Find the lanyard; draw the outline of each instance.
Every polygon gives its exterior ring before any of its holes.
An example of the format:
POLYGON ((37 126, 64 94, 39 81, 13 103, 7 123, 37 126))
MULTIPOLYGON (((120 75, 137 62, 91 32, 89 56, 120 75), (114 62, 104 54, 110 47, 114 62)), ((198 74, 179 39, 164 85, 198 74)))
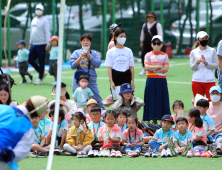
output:
POLYGON ((204 121, 204 117, 205 118, 207 114, 206 113, 202 120, 203 121, 204 121))
MULTIPOLYGON (((129 136, 129 140, 130 144, 132 139, 133 137, 133 135, 131 139, 130 132, 130 130, 128 130, 129 136)), ((134 140, 136 140, 136 130, 135 128, 134 140)))
MULTIPOLYGON (((195 124, 193 128, 191 131, 192 133, 195 127, 195 124)), ((193 125, 191 126, 190 126, 189 130, 190 130, 193 125)))
POLYGON ((177 123, 176 125, 177 115, 175 115, 175 130, 176 128, 177 123))
MULTIPOLYGON (((40 138, 36 132, 36 129, 37 131, 39 126, 36 127, 38 128, 34 129, 34 132, 37 138, 40 139, 40 138)), ((41 132, 40 137, 42 134, 41 128, 39 128, 41 132)))
POLYGON ((113 126, 111 127, 108 133, 108 136, 107 133, 107 124, 106 126, 106 136, 108 137, 110 133, 112 128, 113 128, 113 126))
MULTIPOLYGON (((162 145, 164 143, 163 140, 163 136, 164 132, 163 134, 163 128, 162 130, 162 145)), ((168 132, 169 132, 169 141, 170 139, 170 128, 168 132)))
POLYGON ((76 129, 76 132, 78 140, 78 145, 82 143, 80 141, 81 131, 80 134, 78 134, 77 130, 77 126, 75 129, 76 129))
POLYGON ((185 135, 187 131, 185 131, 185 133, 180 137, 179 137, 178 141, 185 135))
POLYGON ((57 132, 56 137, 58 134, 59 130, 61 126, 62 121, 59 125, 58 129, 57 127, 57 132))
MULTIPOLYGON (((44 120, 43 132, 45 132, 45 117, 44 120)), ((42 126, 41 122, 39 122, 41 126, 42 126)))
POLYGON ((94 136, 95 137, 100 127, 100 123, 99 121, 99 126, 96 132, 95 133, 94 122, 93 124, 94 136))

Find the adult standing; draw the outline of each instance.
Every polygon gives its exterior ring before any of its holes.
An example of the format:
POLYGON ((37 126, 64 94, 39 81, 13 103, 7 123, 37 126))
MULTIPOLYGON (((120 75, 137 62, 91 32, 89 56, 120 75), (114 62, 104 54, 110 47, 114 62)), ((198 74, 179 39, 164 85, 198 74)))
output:
POLYGON ((41 84, 43 79, 46 75, 46 73, 44 73, 45 59, 45 51, 50 51, 50 45, 49 41, 50 37, 50 28, 48 20, 43 16, 44 10, 44 9, 43 5, 39 4, 40 5, 37 5, 35 10, 36 16, 32 21, 31 24, 30 44, 29 47, 30 52, 29 53, 29 57, 28 61, 35 69, 39 74, 39 76, 34 84, 38 85, 41 84), (34 61, 38 58, 39 65, 34 61))
POLYGON ((121 22, 120 24, 116 25, 118 24, 112 24, 109 28, 110 33, 109 38, 108 50, 114 47, 115 47, 114 38, 115 31, 118 30, 121 25, 121 22))
POLYGON ((134 60, 132 50, 124 46, 126 39, 127 34, 125 30, 121 29, 117 29, 115 33, 114 38, 115 47, 109 50, 108 51, 106 55, 105 65, 107 68, 109 79, 111 84, 111 88, 115 88, 115 86, 119 86, 125 83, 130 83, 133 89, 135 88, 134 81, 134 60))
POLYGON ((72 89, 73 93, 74 93, 77 88, 80 87, 79 80, 80 75, 85 74, 87 74, 89 77, 89 83, 88 87, 92 90, 93 94, 94 94, 93 97, 97 102, 98 100, 98 105, 103 108, 104 108, 104 106, 102 102, 102 99, 99 92, 97 81, 97 74, 95 68, 99 68, 101 64, 101 60, 99 56, 97 51, 89 49, 92 43, 92 39, 90 35, 88 34, 83 34, 80 39, 80 43, 82 47, 83 48, 74 51, 72 55, 70 60, 70 64, 72 69, 77 69, 73 77, 72 89))
POLYGON ((217 53, 219 65, 217 72, 218 76, 218 83, 221 89, 222 89, 222 40, 220 40, 217 46, 217 53))
POLYGON ((151 42, 153 36, 158 35, 162 36, 163 34, 162 28, 161 24, 156 21, 157 18, 154 12, 148 12, 146 16, 144 17, 146 18, 148 22, 143 24, 142 31, 141 29, 140 43, 141 41, 140 46, 142 49, 141 57, 143 70, 138 74, 141 75, 145 75, 146 73, 146 71, 144 67, 144 58, 147 53, 151 51, 152 51, 151 42))
POLYGON ((194 97, 198 94, 203 95, 205 94, 209 101, 210 101, 209 91, 212 86, 215 86, 215 76, 213 70, 213 69, 217 69, 219 65, 218 63, 218 59, 217 55, 216 50, 208 46, 207 46, 209 38, 209 36, 206 32, 202 31, 200 31, 197 35, 197 40, 195 49, 191 51, 190 56, 190 66, 191 68, 194 72, 192 79, 192 89, 194 97))

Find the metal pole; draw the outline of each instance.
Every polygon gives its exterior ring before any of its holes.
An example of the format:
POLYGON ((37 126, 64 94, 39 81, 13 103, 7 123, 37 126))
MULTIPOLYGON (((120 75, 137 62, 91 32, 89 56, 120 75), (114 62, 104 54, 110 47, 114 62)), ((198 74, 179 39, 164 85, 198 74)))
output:
MULTIPOLYGON (((7 22, 7 39, 8 53, 8 65, 11 66, 11 41, 10 26, 10 16, 8 11, 7 22)), ((7 0, 7 4, 8 2, 8 0, 7 0)))
POLYGON ((115 8, 116 0, 112 0, 112 23, 116 23, 115 16, 115 11, 116 13, 115 8))
MULTIPOLYGON (((3 41, 2 36, 2 32, 0 35, 0 68, 2 65, 2 39, 3 41)), ((0 24, 2 27, 2 16, 0 12, 0 24)), ((2 1, 0 1, 0 11, 2 9, 1 6, 2 1)))
POLYGON ((208 8, 209 0, 206 0, 206 25, 207 23, 206 27, 206 31, 209 35, 209 19, 208 12, 209 14, 208 8))
POLYGON ((151 11, 155 12, 154 11, 154 0, 151 0, 151 11))
MULTIPOLYGON (((56 33, 56 29, 54 28, 56 28, 55 24, 56 26, 55 21, 55 14, 56 16, 55 11, 56 7, 55 6, 55 0, 52 0, 52 8, 53 22, 53 26, 52 24, 53 30, 53 37, 56 33)), ((58 28, 57 27, 57 29, 58 29, 58 28)))
POLYGON ((107 24, 106 20, 107 12, 107 0, 103 0, 103 52, 102 59, 105 59, 106 54, 107 50, 107 24))
POLYGON ((59 45, 58 56, 61 56, 59 57, 58 58, 57 77, 56 94, 56 101, 54 117, 53 128, 51 142, 49 157, 48 156, 47 170, 51 170, 52 163, 53 159, 53 155, 54 151, 55 143, 57 129, 59 110, 60 93, 61 87, 61 83, 62 65, 63 47, 63 40, 64 28, 65 10, 65 0, 61 0, 60 12, 59 29, 59 45))
POLYGON ((163 36, 162 36, 164 40, 164 28, 163 15, 163 0, 161 0, 160 3, 160 21, 162 28, 163 32, 163 36))
POLYGON ((197 22, 196 27, 196 32, 197 34, 200 30, 199 25, 200 14, 199 16, 199 11, 200 7, 199 9, 200 1, 201 0, 197 0, 196 3, 197 10, 196 13, 197 11, 196 16, 197 21, 195 22, 197 22))

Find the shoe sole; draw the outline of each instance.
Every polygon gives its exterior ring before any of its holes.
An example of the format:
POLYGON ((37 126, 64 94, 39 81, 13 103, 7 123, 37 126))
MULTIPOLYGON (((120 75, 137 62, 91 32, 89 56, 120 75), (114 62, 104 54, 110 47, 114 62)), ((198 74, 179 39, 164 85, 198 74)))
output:
POLYGON ((88 155, 88 157, 94 157, 94 155, 88 155))
POLYGON ((167 157, 167 155, 163 155, 160 157, 165 158, 167 157))
POLYGON ((151 157, 156 158, 159 157, 157 156, 159 155, 155 155, 151 157))
POLYGON ((194 156, 185 156, 188 158, 192 158, 194 156))
POLYGON ((152 157, 149 155, 143 155, 146 157, 152 157))

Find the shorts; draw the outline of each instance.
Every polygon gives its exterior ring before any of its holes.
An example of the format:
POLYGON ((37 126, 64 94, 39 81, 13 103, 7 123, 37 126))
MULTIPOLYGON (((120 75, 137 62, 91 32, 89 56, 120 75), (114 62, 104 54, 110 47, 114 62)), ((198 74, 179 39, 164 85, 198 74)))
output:
POLYGON ((50 60, 49 71, 50 75, 56 76, 57 72, 57 60, 50 60))
POLYGON ((129 150, 133 150, 134 151, 139 150, 141 153, 142 147, 139 145, 134 146, 136 147, 131 147, 127 145, 124 147, 124 151, 129 150))
POLYGON ((84 109, 83 110, 83 111, 85 114, 88 113, 87 106, 85 105, 77 105, 78 110, 80 108, 84 109))
POLYGON ((25 75, 27 73, 28 67, 28 62, 26 61, 22 62, 19 62, 19 74, 21 75, 25 75))

